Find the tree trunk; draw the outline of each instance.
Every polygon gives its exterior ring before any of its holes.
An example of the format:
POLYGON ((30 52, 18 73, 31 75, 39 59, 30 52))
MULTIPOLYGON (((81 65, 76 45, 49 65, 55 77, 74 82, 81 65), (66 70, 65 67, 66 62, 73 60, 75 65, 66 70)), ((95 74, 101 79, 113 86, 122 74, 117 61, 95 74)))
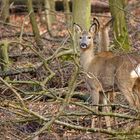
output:
POLYGON ((51 0, 44 0, 45 12, 45 16, 47 29, 50 35, 53 36, 51 29, 52 31, 52 25, 55 21, 55 13, 54 15, 55 11, 55 4, 54 0, 53 1, 51 0))
POLYGON ((56 19, 56 15, 55 17, 56 13, 55 8, 55 0, 49 0, 50 2, 50 6, 51 18, 52 23, 55 23, 56 19))
POLYGON ((68 25, 70 22, 70 8, 69 1, 67 0, 63 0, 64 9, 66 22, 68 25))
POLYGON ((91 1, 89 0, 74 0, 73 3, 73 22, 77 23, 78 24, 83 28, 87 30, 89 29, 90 24, 91 6, 91 1))
POLYGON ((1 3, 1 17, 2 21, 7 22, 5 23, 9 22, 9 0, 2 0, 1 3))
POLYGON ((126 22, 124 10, 124 0, 109 0, 109 2, 111 14, 114 19, 113 27, 115 38, 115 44, 119 47, 125 51, 130 51, 131 47, 130 46, 129 40, 127 27, 126 22))
POLYGON ((9 42, 6 40, 2 41, 0 43, 0 64, 2 72, 7 72, 9 69, 9 65, 10 65, 8 52, 9 46, 9 42))
POLYGON ((42 50, 43 48, 43 46, 39 31, 35 17, 35 14, 33 9, 32 0, 27 0, 27 4, 28 10, 29 15, 32 27, 33 33, 35 37, 36 45, 37 43, 37 48, 38 50, 42 50))

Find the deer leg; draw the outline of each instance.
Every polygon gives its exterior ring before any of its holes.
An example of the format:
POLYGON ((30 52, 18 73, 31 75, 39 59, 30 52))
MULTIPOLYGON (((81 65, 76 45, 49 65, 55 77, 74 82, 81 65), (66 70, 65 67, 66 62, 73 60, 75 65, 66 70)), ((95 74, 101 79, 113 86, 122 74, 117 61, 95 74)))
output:
MULTIPOLYGON (((109 92, 107 93, 108 95, 109 103, 113 104, 115 100, 116 94, 116 93, 112 91, 113 92, 109 92)), ((112 112, 116 109, 115 106, 113 106, 112 107, 111 106, 112 112)))
MULTIPOLYGON (((108 92, 108 98, 111 104, 113 104, 115 100, 116 94, 115 92, 108 92)), ((113 117, 112 119, 113 121, 112 126, 115 125, 117 127, 118 122, 117 121, 116 117, 113 117)), ((111 106, 111 111, 114 112, 116 108, 115 106, 111 106)))
MULTIPOLYGON (((105 116, 105 120, 106 124, 108 130, 111 130, 111 121, 110 123, 111 118, 109 116, 105 116)), ((105 112, 110 112, 110 107, 106 106, 105 106, 103 110, 105 112)), ((103 100, 103 104, 106 105, 108 104, 107 99, 107 97, 104 97, 103 100)))
POLYGON ((135 86, 134 84, 133 90, 135 98, 135 104, 138 110, 140 110, 140 89, 139 85, 140 87, 140 82, 137 82, 136 80, 135 86))
MULTIPOLYGON (((136 81, 135 86, 133 88, 135 99, 135 104, 138 110, 140 110, 140 87, 139 87, 140 85, 140 81, 136 81)), ((136 128, 140 126, 140 122, 138 121, 136 121, 136 125, 135 126, 136 128)), ((140 113, 139 112, 138 117, 140 117, 140 113)))
POLYGON ((124 95, 128 102, 131 107, 135 107, 135 98, 131 87, 129 88, 124 87, 126 88, 121 88, 120 90, 124 95))
MULTIPOLYGON (((139 103, 139 92, 140 94, 138 87, 135 87, 135 90, 134 88, 133 90, 134 87, 135 86, 131 87, 128 88, 130 89, 124 88, 119 89, 121 90, 121 91, 124 95, 129 103, 130 106, 135 107, 138 109, 140 104, 139 103)), ((138 127, 140 126, 139 121, 136 121, 135 125, 133 126, 138 127)))
MULTIPOLYGON (((91 89, 92 101, 93 106, 94 105, 98 105, 99 103, 99 91, 94 89, 91 89)), ((95 119, 93 115, 91 126, 93 129, 95 126, 95 119)), ((98 106, 95 106, 95 112, 98 112, 98 106)))
MULTIPOLYGON (((130 79, 124 78, 122 75, 122 78, 118 80, 117 85, 117 86, 122 93, 124 95, 128 102, 131 107, 135 107, 135 98, 133 92, 133 88, 135 83, 135 79, 130 79)), ((121 75, 118 75, 118 77, 121 77, 121 75)))

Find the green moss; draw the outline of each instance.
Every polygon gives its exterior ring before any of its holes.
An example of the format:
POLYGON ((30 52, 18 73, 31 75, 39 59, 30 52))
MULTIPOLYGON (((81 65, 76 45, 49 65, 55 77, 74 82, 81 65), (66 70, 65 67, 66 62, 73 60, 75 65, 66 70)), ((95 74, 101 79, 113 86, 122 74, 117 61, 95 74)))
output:
POLYGON ((127 52, 131 50, 131 46, 130 45, 128 33, 126 21, 125 17, 124 6, 124 1, 122 0, 109 0, 111 14, 114 19, 113 27, 114 29, 114 36, 115 40, 114 40, 116 45, 122 50, 127 52))

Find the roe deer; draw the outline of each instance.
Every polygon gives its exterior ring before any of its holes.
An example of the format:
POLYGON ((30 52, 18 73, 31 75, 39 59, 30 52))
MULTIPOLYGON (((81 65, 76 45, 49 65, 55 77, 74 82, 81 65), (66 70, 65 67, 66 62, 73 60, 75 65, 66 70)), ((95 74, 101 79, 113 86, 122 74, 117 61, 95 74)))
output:
POLYGON ((83 30, 80 25, 74 23, 74 27, 77 32, 78 32, 79 36, 80 56, 80 62, 87 74, 87 81, 91 89, 92 101, 93 104, 98 104, 100 103, 107 104, 107 100, 105 96, 103 96, 105 92, 107 92, 111 90, 117 91, 121 91, 124 95, 131 106, 135 107, 136 106, 139 110, 140 108, 139 103, 140 95, 139 91, 134 93, 135 89, 137 89, 138 90, 140 85, 135 83, 140 80, 139 76, 140 74, 140 56, 135 54, 131 54, 115 55, 112 52, 106 51, 95 54, 93 50, 95 46, 94 47, 93 39, 96 33, 97 33, 98 26, 95 22, 90 26, 89 31, 87 31, 83 30))
MULTIPOLYGON (((109 35, 110 26, 112 25, 113 19, 114 18, 111 19, 101 27, 100 26, 99 33, 99 45, 98 52, 109 51, 110 40, 109 35)), ((98 21, 95 17, 93 20, 93 22, 97 21, 96 22, 98 21)))
MULTIPOLYGON (((106 22, 106 23, 101 26, 103 27, 101 27, 99 22, 97 18, 93 18, 93 23, 94 21, 97 25, 98 26, 100 27, 98 33, 99 44, 98 47, 98 53, 100 52, 109 51, 110 39, 109 34, 110 26, 111 26, 113 22, 113 18, 112 18, 106 22)), ((113 103, 115 99, 116 93, 115 93, 111 91, 109 91, 107 95, 108 95, 108 98, 109 102, 113 103)), ((113 110, 116 108, 112 107, 113 110)))

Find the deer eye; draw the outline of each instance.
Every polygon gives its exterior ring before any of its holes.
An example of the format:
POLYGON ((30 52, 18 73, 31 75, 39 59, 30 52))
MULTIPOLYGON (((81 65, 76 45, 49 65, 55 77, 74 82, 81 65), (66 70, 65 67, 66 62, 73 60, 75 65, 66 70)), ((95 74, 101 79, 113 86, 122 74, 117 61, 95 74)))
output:
POLYGON ((88 39, 91 39, 91 36, 89 36, 88 39))
POLYGON ((78 37, 81 39, 82 39, 82 37, 78 37))

